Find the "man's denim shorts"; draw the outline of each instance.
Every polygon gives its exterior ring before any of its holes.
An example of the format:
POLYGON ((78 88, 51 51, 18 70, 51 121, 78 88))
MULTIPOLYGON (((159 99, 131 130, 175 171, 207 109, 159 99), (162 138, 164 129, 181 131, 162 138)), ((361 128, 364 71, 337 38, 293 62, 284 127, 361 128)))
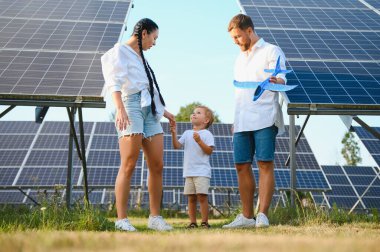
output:
POLYGON ((274 161, 275 144, 275 140, 278 132, 278 128, 273 125, 273 126, 258 130, 254 131, 238 132, 234 134, 233 138, 234 158, 234 162, 237 164, 248 163, 252 163, 254 155, 256 154, 256 161, 274 161))
POLYGON ((152 113, 150 106, 145 107, 141 108, 141 92, 125 96, 122 96, 122 98, 130 123, 127 128, 121 131, 116 127, 117 132, 119 138, 135 134, 143 134, 143 138, 148 138, 158 134, 162 134, 163 130, 160 123, 152 113))

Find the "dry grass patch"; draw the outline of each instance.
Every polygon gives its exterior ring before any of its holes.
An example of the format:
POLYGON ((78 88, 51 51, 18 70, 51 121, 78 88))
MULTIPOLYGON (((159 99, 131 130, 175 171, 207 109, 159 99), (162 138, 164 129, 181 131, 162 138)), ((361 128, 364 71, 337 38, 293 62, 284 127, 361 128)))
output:
POLYGON ((135 233, 113 232, 90 232, 50 231, 37 231, 6 233, 0 234, 0 251, 131 251, 145 251, 149 252, 170 251, 179 251, 183 252, 198 251, 288 251, 296 252, 301 251, 313 252, 318 251, 379 251, 380 238, 380 225, 371 223, 344 224, 340 226, 332 225, 290 226, 272 226, 268 229, 232 230, 225 230, 216 227, 222 224, 225 220, 213 220, 214 229, 208 230, 187 230, 183 228, 187 223, 186 219, 168 219, 168 222, 176 227, 175 231, 166 233, 153 232, 146 229, 147 220, 143 218, 131 218, 132 221, 141 232, 135 233))

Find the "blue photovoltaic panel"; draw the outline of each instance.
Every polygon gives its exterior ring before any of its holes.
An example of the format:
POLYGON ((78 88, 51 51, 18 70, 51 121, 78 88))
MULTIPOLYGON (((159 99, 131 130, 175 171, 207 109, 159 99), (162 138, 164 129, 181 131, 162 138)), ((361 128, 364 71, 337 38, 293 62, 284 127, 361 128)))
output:
POLYGON ((291 29, 318 29, 351 30, 380 30, 380 21, 377 13, 369 9, 320 9, 298 8, 282 8, 245 6, 245 10, 247 15, 251 16, 254 24, 258 29, 265 28, 274 29, 272 28, 291 29))
POLYGON ((298 87, 284 94, 288 99, 288 108, 295 112, 299 109, 303 112, 308 104, 315 104, 319 107, 324 107, 319 113, 326 113, 331 110, 338 114, 340 110, 354 109, 362 110, 365 114, 367 109, 378 111, 380 102, 379 62, 380 58, 380 22, 379 15, 364 4, 357 1, 290 1, 286 0, 270 1, 263 0, 255 1, 240 1, 243 11, 253 19, 257 33, 267 41, 281 47, 287 57, 288 63, 287 67, 294 71, 287 76, 289 85, 298 85, 298 87))
POLYGON ((92 23, 58 21, 17 19, 0 18, 0 27, 5 27, 0 30, 0 48, 15 49, 19 48, 33 50, 58 50, 104 52, 113 46, 115 42, 115 37, 118 37, 122 28, 122 24, 92 23))
POLYGON ((259 29, 256 31, 259 36, 263 37, 265 41, 279 46, 285 53, 288 59, 308 59, 331 60, 380 60, 380 32, 356 32, 342 31, 338 32, 332 31, 322 31, 318 30, 314 31, 286 30, 277 30, 259 29))
MULTIPOLYGON (((349 197, 341 196, 343 197, 332 196, 330 197, 329 195, 328 199, 331 206, 333 206, 335 203, 338 208, 351 209, 357 202, 358 198, 356 197, 349 197)), ((359 203, 356 208, 357 209, 361 209, 362 207, 359 203)))
MULTIPOLYGON (((297 169, 311 169, 320 170, 320 168, 315 158, 314 154, 310 153, 298 153, 297 151, 296 159, 297 169)), ((275 167, 280 168, 285 168, 285 164, 289 154, 280 153, 276 153, 274 163, 275 163, 275 167)), ((253 165, 256 169, 258 167, 256 162, 254 162, 253 165)), ((286 167, 287 168, 289 169, 289 167, 286 167)))
POLYGON ((367 197, 365 197, 362 199, 364 204, 365 204, 367 208, 372 209, 372 208, 375 209, 380 209, 380 199, 379 197, 375 198, 367 197))
MULTIPOLYGON (((380 140, 374 136, 369 132, 363 128, 361 127, 354 127, 355 131, 358 135, 360 139, 374 159, 376 163, 380 166, 380 140)), ((379 133, 380 133, 380 127, 372 127, 372 129, 379 133)))
POLYGON ((0 168, 0 187, 3 186, 11 186, 15 178, 15 177, 19 170, 19 168, 0 168))
POLYGON ((41 125, 31 121, 1 121, 0 126, 0 133, 5 135, 10 134, 32 134, 34 135, 38 130, 41 125))
MULTIPOLYGON (((46 149, 50 150, 57 149, 61 149, 65 150, 68 149, 69 143, 69 139, 67 135, 41 135, 43 134, 39 135, 33 147, 36 149, 46 149)), ((87 135, 86 134, 85 139, 86 147, 88 147, 89 136, 87 135)), ((74 148, 76 148, 75 146, 74 144, 74 148)))
POLYGON ((238 186, 238 182, 237 173, 235 169, 212 169, 212 178, 210 182, 210 186, 213 187, 222 187, 237 188, 238 186))
POLYGON ((95 134, 98 135, 110 135, 117 136, 117 130, 116 132, 115 124, 110 122, 96 122, 95 134))
MULTIPOLYGON (((102 191, 92 191, 88 193, 89 199, 89 200, 91 204, 100 204, 102 199, 103 193, 102 191)), ((72 196, 72 198, 73 202, 78 203, 83 203, 84 197, 84 193, 81 191, 73 191, 72 196)), ((109 203, 107 202, 106 202, 104 203, 109 203)))
MULTIPOLYGON (((380 184, 380 179, 376 175, 372 167, 358 166, 322 166, 322 167, 333 190, 325 193, 331 206, 335 203, 339 207, 351 209, 359 199, 358 196, 363 196, 362 200, 366 209, 374 207, 371 201, 374 200, 380 201, 380 184), (369 186, 375 178, 375 181, 370 188, 369 186), (367 199, 365 203, 364 198, 367 199), (368 206, 366 202, 370 204, 368 206)), ((355 209, 362 209, 363 206, 360 202, 355 209)))
POLYGON ((379 63, 343 62, 323 62, 294 61, 288 62, 294 72, 286 76, 292 84, 297 84, 300 86, 288 92, 287 95, 291 102, 296 103, 306 103, 343 104, 376 105, 380 104, 380 84, 378 81, 380 74, 378 70, 380 67, 379 63))
POLYGON ((101 150, 119 150, 118 139, 116 135, 111 136, 107 135, 94 135, 92 141, 91 148, 92 150, 96 149, 101 150))
MULTIPOLYGON (((330 190, 329 184, 326 180, 322 171, 320 170, 297 170, 296 179, 297 177, 296 187, 297 189, 306 190, 330 190)), ((275 187, 281 190, 290 188, 290 170, 286 169, 275 169, 275 187)), ((258 169, 253 169, 256 181, 257 186, 259 182, 259 173, 258 169)))
POLYGON ((103 53, 113 46, 117 42, 123 27, 130 5, 130 1, 106 1, 76 0, 58 1, 54 0, 40 1, 36 0, 30 1, 21 0, 11 1, 7 0, 0 3, 0 97, 7 99, 12 95, 12 99, 51 100, 58 99, 72 101, 72 96, 82 96, 83 101, 103 102, 102 93, 104 82, 101 72, 100 58, 103 53))
POLYGON ((327 177, 330 184, 333 185, 350 185, 350 183, 346 176, 342 174, 343 175, 328 175, 326 174, 327 177))
POLYGON ((3 191, 5 190, 0 190, 0 204, 21 204, 25 197, 20 191, 16 190, 11 190, 3 191))
MULTIPOLYGON (((269 0, 271 1, 265 0, 240 0, 242 5, 254 6, 258 6, 287 7, 299 7, 322 8, 366 8, 363 4, 358 1, 354 0, 269 0)), ((369 0, 372 1, 377 1, 375 0, 369 0)))
POLYGON ((324 172, 326 175, 331 174, 337 174, 344 175, 344 173, 341 166, 323 166, 321 167, 324 172))
POLYGON ((23 163, 26 153, 27 155, 27 150, 1 150, 0 153, 0 166, 6 166, 4 167, 15 166, 19 166, 23 163))
MULTIPOLYGON (((59 166, 63 167, 67 166, 68 158, 68 150, 32 150, 27 160, 26 165, 29 166, 59 166)), ((74 158, 73 161, 74 165, 79 165, 80 162, 79 162, 77 158, 74 158)), ((26 152, 22 157, 22 158, 26 158, 25 157, 26 152)))
POLYGON ((181 188, 184 184, 183 171, 182 169, 174 168, 164 168, 163 171, 163 186, 166 187, 177 187, 181 186, 181 188))
MULTIPOLYGON (((87 165, 90 167, 119 167, 120 165, 120 157, 119 150, 91 150, 88 156, 87 161, 87 165)), ((138 159, 136 164, 137 166, 141 166, 142 160, 142 155, 140 151, 140 155, 138 159)))
POLYGON ((11 149, 19 149, 23 148, 24 149, 28 149, 30 146, 32 142, 35 137, 34 135, 21 135, 17 134, 13 135, 7 134, 1 134, 2 132, 0 134, 0 149, 8 150, 11 149), (20 146, 20 143, 22 143, 22 146, 20 146))
MULTIPOLYGON (((110 168, 108 167, 104 168, 100 168, 88 167, 88 181, 89 185, 100 186, 114 186, 117 174, 118 174, 119 168, 110 168)), ((141 167, 136 167, 133 173, 130 183, 131 186, 138 186, 140 185, 141 177, 141 167)))
POLYGON ((128 0, 120 1, 81 1, 77 0, 61 1, 50 0, 46 1, 32 0, 33 1, 19 0, 5 0, 0 2, 0 16, 5 17, 23 19, 55 19, 76 21, 99 22, 123 22, 125 18, 125 15, 130 3, 128 0))
POLYGON ((380 2, 377 0, 365 0, 365 2, 367 2, 369 4, 374 8, 379 10, 380 8, 380 2))
POLYGON ((8 51, 4 50, 0 52, 0 94, 22 94, 45 95, 87 95, 100 96, 104 83, 100 68, 100 54, 88 53, 47 52, 21 51, 8 51))
POLYGON ((374 177, 376 174, 373 168, 372 167, 360 166, 343 166, 344 169, 348 175, 368 175, 374 177))
MULTIPOLYGON (((326 191, 326 195, 332 196, 336 195, 343 196, 348 196, 352 197, 356 196, 356 195, 351 185, 344 186, 336 185, 335 185, 331 187, 333 187, 333 191, 327 192, 326 191)), ((330 183, 332 182, 329 179, 330 183)))
MULTIPOLYGON (((377 138, 368 131, 365 129, 361 127, 354 127, 355 131, 361 140, 378 140, 378 138, 377 138)), ((380 133, 380 127, 373 127, 371 128, 380 133)))
MULTIPOLYGON (((21 173, 20 177, 17 181, 16 185, 23 186, 47 186, 62 185, 66 185, 66 181, 67 177, 66 167, 57 167, 53 168, 47 167, 25 167, 21 173)), ((77 181, 79 174, 80 170, 78 167, 73 169, 73 181, 77 181)))

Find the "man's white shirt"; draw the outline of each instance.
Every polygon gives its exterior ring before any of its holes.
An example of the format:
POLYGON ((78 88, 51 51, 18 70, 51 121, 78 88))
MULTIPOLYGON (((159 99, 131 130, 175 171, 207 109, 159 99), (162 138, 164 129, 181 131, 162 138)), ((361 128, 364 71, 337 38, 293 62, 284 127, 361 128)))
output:
MULTIPOLYGON (((234 128, 234 132, 254 131, 275 125, 279 128, 279 134, 281 134, 285 131, 282 112, 279 102, 279 93, 266 90, 264 92, 258 100, 253 101, 254 94, 256 89, 243 89, 235 88, 235 107, 234 128)), ((234 74, 236 81, 243 82, 249 81, 254 82, 262 82, 272 74, 264 72, 264 69, 275 69, 276 63, 279 56, 281 57, 280 63, 281 69, 286 69, 285 63, 286 59, 284 54, 279 47, 265 42, 261 37, 255 44, 250 53, 242 52, 240 53, 235 63, 234 74)), ((286 82, 287 80, 284 74, 279 74, 275 77, 282 78, 286 82)))

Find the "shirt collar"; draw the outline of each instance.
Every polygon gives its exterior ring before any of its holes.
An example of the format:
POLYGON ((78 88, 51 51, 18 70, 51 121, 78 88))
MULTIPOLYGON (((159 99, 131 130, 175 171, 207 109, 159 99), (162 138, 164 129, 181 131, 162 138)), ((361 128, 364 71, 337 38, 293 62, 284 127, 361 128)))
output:
POLYGON ((260 38, 253 46, 251 51, 253 51, 257 48, 259 48, 263 46, 265 42, 263 38, 260 38))

